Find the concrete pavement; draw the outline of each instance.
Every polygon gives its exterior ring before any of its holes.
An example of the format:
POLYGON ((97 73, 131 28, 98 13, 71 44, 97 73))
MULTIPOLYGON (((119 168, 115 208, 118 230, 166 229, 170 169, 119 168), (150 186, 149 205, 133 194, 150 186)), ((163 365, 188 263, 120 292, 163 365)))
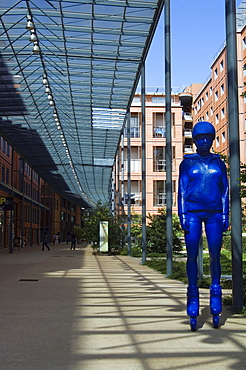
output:
POLYGON ((208 290, 201 290, 201 307, 197 332, 191 332, 186 314, 186 286, 180 282, 171 280, 141 264, 137 259, 125 256, 93 255, 90 246, 81 245, 74 251, 70 251, 66 243, 56 246, 51 245, 51 251, 41 251, 41 247, 26 247, 9 255, 5 250, 0 250, 0 370, 120 370, 209 369, 246 369, 246 318, 239 315, 234 315, 224 306, 220 329, 214 329, 209 311, 209 299, 208 290))

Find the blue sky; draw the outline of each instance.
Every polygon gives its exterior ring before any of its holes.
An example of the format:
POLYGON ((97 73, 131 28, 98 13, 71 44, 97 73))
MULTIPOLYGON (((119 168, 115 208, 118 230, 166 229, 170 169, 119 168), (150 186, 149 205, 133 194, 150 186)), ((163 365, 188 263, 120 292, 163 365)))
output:
MULTIPOLYGON (((210 75, 210 68, 215 56, 222 45, 226 38, 225 19, 225 0, 170 0, 171 18, 171 54, 172 72, 171 83, 174 90, 182 91, 184 87, 188 86, 192 83, 204 83, 210 75)), ((163 33, 164 21, 161 17, 146 63, 146 84, 149 92, 159 87, 164 79, 164 48, 163 33)), ((236 0, 236 7, 240 4, 242 0, 236 0)))

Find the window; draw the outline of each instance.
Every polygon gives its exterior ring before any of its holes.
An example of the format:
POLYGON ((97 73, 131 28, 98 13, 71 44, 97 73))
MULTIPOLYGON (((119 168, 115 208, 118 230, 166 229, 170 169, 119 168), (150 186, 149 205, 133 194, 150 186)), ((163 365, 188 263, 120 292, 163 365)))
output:
POLYGON ((224 69, 224 63, 223 59, 220 63, 220 71, 221 73, 224 69))
POLYGON ((210 116, 214 115, 213 114, 213 108, 211 106, 210 111, 210 116))
POLYGON ((5 149, 7 149, 6 153, 9 158, 10 156, 10 146, 7 142, 7 148, 5 149))
POLYGON ((218 101, 218 91, 216 91, 215 94, 215 101, 218 101))
POLYGON ((134 97, 133 100, 132 104, 137 103, 141 103, 141 98, 139 97, 134 97))
POLYGON ((208 92, 206 92, 205 96, 206 102, 208 99, 208 92))
POLYGON ((163 97, 153 96, 152 99, 152 103, 157 104, 161 104, 165 105, 165 97, 163 97))
POLYGON ((223 144, 226 140, 226 135, 224 131, 222 134, 222 142, 223 144))
POLYGON ((7 167, 6 172, 6 183, 9 184, 9 170, 7 167))
POLYGON ((29 222, 30 220, 31 213, 30 210, 30 206, 29 205, 25 205, 24 209, 25 207, 24 213, 25 211, 25 220, 29 222))
POLYGON ((245 49, 246 47, 246 37, 244 37, 242 41, 243 41, 243 49, 245 49))
POLYGON ((212 88, 211 86, 209 92, 210 90, 210 96, 212 96, 212 88))
POLYGON ((33 208, 33 217, 32 215, 33 219, 32 221, 35 223, 38 223, 38 209, 34 207, 33 208))
POLYGON ((33 181, 39 182, 38 181, 38 175, 34 170, 32 171, 33 175, 33 181))
POLYGON ((225 109, 223 107, 221 110, 221 118, 224 118, 225 116, 225 109))
POLYGON ((206 115, 206 120, 210 119, 209 118, 209 114, 207 110, 206 115))
MULTIPOLYGON (((133 205, 141 205, 142 201, 141 200, 141 194, 142 188, 141 181, 138 181, 135 180, 131 181, 131 193, 130 195, 131 199, 130 203, 133 205)), ((128 202, 128 194, 125 194, 124 197, 127 202, 128 202)))
POLYGON ((218 124, 219 122, 219 115, 217 113, 215 116, 215 123, 218 124))
POLYGON ((216 147, 218 147, 220 145, 220 141, 218 135, 216 138, 216 147))
POLYGON ((157 138, 161 138, 166 137, 166 126, 165 117, 165 113, 161 113, 155 112, 153 118, 153 137, 157 138))
POLYGON ((130 137, 133 138, 140 138, 140 129, 139 118, 139 114, 137 113, 131 113, 130 122, 130 137))
POLYGON ((222 96, 224 93, 224 84, 222 84, 220 90, 222 96))
POLYGON ((153 204, 154 206, 158 206, 165 205, 166 203, 166 181, 164 180, 154 180, 153 185, 153 204))
POLYGON ((159 146, 157 147, 153 147, 153 172, 161 172, 165 171, 166 167, 165 151, 165 147, 163 146, 159 146))
POLYGON ((2 143, 2 149, 3 153, 6 153, 7 149, 7 143, 3 138, 2 143))
POLYGON ((5 181, 5 167, 6 166, 2 165, 2 181, 5 181))
POLYGON ((31 173, 31 168, 26 162, 24 166, 25 166, 25 173, 29 175, 30 177, 31 173))
POLYGON ((216 80, 218 76, 218 72, 217 67, 214 71, 214 77, 216 80))
MULTIPOLYGON (((153 183, 153 205, 156 206, 162 206, 166 204, 166 180, 154 180, 153 183)), ((174 199, 174 195, 176 192, 176 181, 172 181, 172 185, 173 201, 174 199)))

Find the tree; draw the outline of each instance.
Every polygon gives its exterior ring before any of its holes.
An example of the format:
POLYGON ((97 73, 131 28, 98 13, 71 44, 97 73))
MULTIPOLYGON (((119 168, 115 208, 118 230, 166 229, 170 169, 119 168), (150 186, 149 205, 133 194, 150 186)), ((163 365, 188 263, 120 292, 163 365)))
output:
POLYGON ((83 230, 80 226, 76 226, 76 224, 73 228, 72 232, 73 230, 73 232, 76 236, 77 240, 79 240, 83 238, 83 230))
POLYGON ((108 221, 108 237, 109 251, 112 251, 113 248, 117 250, 121 248, 122 242, 124 238, 124 231, 121 226, 121 222, 111 215, 109 207, 100 203, 98 203, 95 209, 91 211, 83 216, 83 237, 92 243, 92 247, 96 250, 99 246, 99 227, 100 221, 108 221))
POLYGON ((140 214, 134 213, 131 216, 131 236, 134 241, 135 246, 140 248, 141 250, 142 246, 142 217, 140 214))
MULTIPOLYGON (((147 253, 151 252, 155 252, 166 253, 166 210, 167 209, 163 208, 158 209, 158 214, 150 215, 149 213, 148 218, 150 221, 146 229, 147 237, 147 253)), ((173 251, 178 252, 182 250, 182 243, 181 238, 183 234, 180 224, 179 218, 176 214, 172 214, 172 227, 173 233, 172 237, 173 251)))

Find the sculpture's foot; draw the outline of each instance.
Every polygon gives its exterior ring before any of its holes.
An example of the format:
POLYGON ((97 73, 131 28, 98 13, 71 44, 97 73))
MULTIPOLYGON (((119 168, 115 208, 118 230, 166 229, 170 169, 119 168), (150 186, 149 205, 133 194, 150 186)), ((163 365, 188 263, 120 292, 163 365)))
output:
POLYGON ((213 318, 213 327, 215 328, 219 328, 219 319, 220 319, 219 315, 214 315, 213 318))
POLYGON ((219 285, 211 285, 210 290, 210 311, 212 315, 217 316, 222 312, 222 293, 221 286, 219 285))
POLYGON ((187 315, 192 318, 199 316, 199 296, 198 287, 196 286, 192 286, 192 285, 187 287, 187 315))
POLYGON ((190 318, 190 323, 191 331, 196 331, 197 329, 197 319, 195 318, 190 318))
POLYGON ((199 293, 198 288, 197 286, 189 285, 187 289, 187 314, 190 318, 190 326, 192 331, 196 331, 197 329, 197 321, 196 317, 199 316, 199 293))
POLYGON ((219 328, 219 323, 220 317, 219 315, 222 311, 222 293, 221 286, 219 285, 211 285, 210 290, 210 311, 213 316, 213 327, 215 328, 219 328))

